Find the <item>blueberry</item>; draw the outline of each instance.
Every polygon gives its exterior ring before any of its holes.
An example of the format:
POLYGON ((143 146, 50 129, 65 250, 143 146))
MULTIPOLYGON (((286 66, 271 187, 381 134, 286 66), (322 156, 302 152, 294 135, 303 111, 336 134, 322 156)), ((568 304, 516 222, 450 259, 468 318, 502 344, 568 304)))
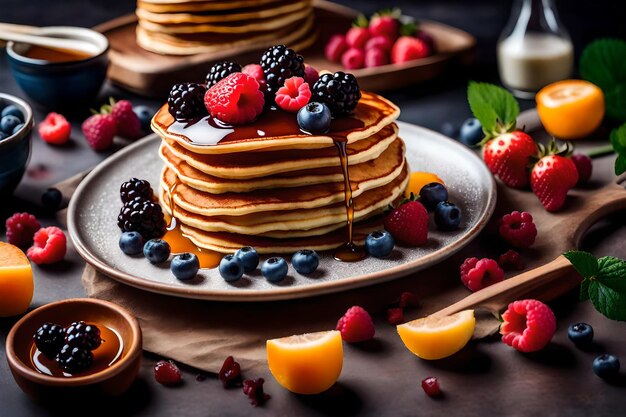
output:
POLYGON ((144 105, 134 106, 133 110, 139 119, 141 123, 142 132, 146 133, 150 132, 151 128, 151 120, 156 111, 144 105))
POLYGON ((469 118, 462 123, 460 130, 460 134, 459 138, 462 143, 470 147, 476 146, 484 137, 484 133, 481 125, 479 121, 475 118, 469 118))
POLYGON ((297 119, 300 129, 308 133, 323 133, 329 130, 331 122, 331 113, 326 104, 317 102, 310 102, 299 110, 297 114, 297 119))
POLYGON ((234 256, 240 260, 243 265, 245 273, 249 273, 255 270, 259 263, 259 256, 257 252, 254 248, 248 246, 240 249, 236 252, 234 256))
POLYGON ((420 201, 429 212, 433 211, 440 202, 448 200, 448 194, 447 190, 443 185, 439 183, 434 182, 423 186, 419 193, 420 201))
POLYGON ((122 233, 119 240, 119 246, 122 251, 123 252, 128 255, 136 255, 141 253, 144 247, 144 240, 142 236, 139 232, 133 231, 122 233))
POLYGON ((294 253, 291 259, 291 263, 294 268, 299 274, 306 275, 312 274, 318 268, 319 264, 319 255, 313 250, 303 249, 305 250, 300 250, 294 253))
POLYGON ((0 130, 9 135, 12 135, 14 130, 21 122, 18 118, 12 115, 8 115, 3 117, 0 119, 0 130))
POLYGON ((220 274, 224 280, 228 282, 232 282, 236 281, 242 277, 244 273, 244 266, 240 259, 231 254, 224 256, 220 262, 218 269, 220 274))
POLYGON ((8 115, 11 115, 17 118, 20 122, 24 122, 24 118, 23 114, 19 108, 17 106, 13 105, 9 105, 2 110, 0 114, 0 118, 3 118, 8 115))
POLYGON ((12 135, 16 134, 17 133, 24 127, 24 123, 21 123, 14 127, 14 128, 11 134, 12 135))
POLYGON ((175 256, 172 260, 170 265, 170 269, 173 275, 178 279, 183 281, 192 279, 196 276, 200 266, 198 258, 195 254, 189 253, 183 253, 175 256))
POLYGON ((371 233, 366 237, 365 244, 365 248, 368 253, 372 256, 378 258, 384 258, 390 255, 394 247, 395 243, 394 239, 389 232, 383 230, 381 231, 376 231, 371 233))
POLYGON ((572 324, 568 329, 568 336, 571 341, 577 345, 582 346, 590 344, 592 341, 594 336, 594 332, 592 326, 586 323, 580 323, 572 324))
POLYGON ((459 226, 462 218, 460 209, 454 204, 447 201, 439 202, 435 208, 434 220, 436 225, 439 230, 445 231, 449 231, 456 230, 459 226))
POLYGON ((279 257, 273 257, 268 259, 262 264, 261 271, 262 275, 270 282, 275 283, 282 281, 286 276, 288 271, 288 267, 287 263, 283 258, 279 257))
POLYGON ((44 207, 45 208, 50 211, 54 211, 58 210, 61 205, 63 198, 62 193, 58 189, 54 188, 49 188, 42 194, 41 198, 41 202, 44 207))
POLYGON ((153 264, 157 264, 165 262, 169 257, 171 249, 169 244, 165 241, 161 239, 151 239, 145 243, 143 249, 143 253, 146 258, 153 264))
POLYGON ((616 356, 609 354, 602 354, 594 359, 592 367, 594 373, 601 378, 610 378, 614 376, 619 372, 620 368, 620 364, 619 360, 616 356))

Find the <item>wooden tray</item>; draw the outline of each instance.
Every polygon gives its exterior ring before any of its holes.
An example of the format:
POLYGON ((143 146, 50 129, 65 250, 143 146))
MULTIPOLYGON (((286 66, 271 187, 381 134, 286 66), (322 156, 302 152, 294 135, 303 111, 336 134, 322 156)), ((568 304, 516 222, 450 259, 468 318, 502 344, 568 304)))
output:
MULTIPOLYGON (((174 83, 179 82, 204 79, 209 67, 215 62, 227 59, 244 63, 257 62, 263 50, 250 50, 242 47, 229 49, 218 54, 213 53, 187 56, 166 56, 146 51, 137 45, 135 35, 137 20, 136 15, 127 15, 99 25, 94 28, 107 36, 111 44, 109 69, 108 76, 113 83, 138 94, 153 97, 164 97, 174 83)), ((468 33, 437 22, 421 21, 421 27, 434 36, 439 52, 431 57, 405 63, 351 71, 358 78, 361 88, 371 91, 379 91, 396 89, 438 77, 449 67, 469 64, 472 60, 476 39, 468 33)), ((329 37, 337 33, 345 33, 358 13, 349 8, 325 1, 315 1, 316 26, 320 36, 311 48, 301 52, 305 57, 306 62, 319 69, 339 70, 342 66, 328 61, 324 58, 323 50, 329 37)))

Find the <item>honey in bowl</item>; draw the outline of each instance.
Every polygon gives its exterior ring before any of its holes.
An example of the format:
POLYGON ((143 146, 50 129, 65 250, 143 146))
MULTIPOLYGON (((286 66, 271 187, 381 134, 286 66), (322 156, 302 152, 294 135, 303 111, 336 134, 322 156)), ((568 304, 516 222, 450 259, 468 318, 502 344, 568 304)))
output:
POLYGON ((84 60, 92 57, 93 55, 82 51, 63 49, 53 49, 35 45, 33 45, 21 55, 28 58, 58 63, 84 60))

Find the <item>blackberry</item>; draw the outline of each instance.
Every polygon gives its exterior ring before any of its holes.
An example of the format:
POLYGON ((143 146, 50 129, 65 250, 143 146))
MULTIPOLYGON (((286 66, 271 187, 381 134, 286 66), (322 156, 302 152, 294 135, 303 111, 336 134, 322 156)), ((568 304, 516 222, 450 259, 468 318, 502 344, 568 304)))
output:
POLYGON ((300 77, 304 77, 304 71, 305 69, 303 57, 299 55, 293 50, 288 48, 284 45, 276 45, 265 51, 260 60, 260 64, 265 75, 267 85, 266 96, 270 99, 269 102, 273 103, 275 94, 278 89, 284 85, 286 79, 296 76, 300 77))
POLYGON ((37 348, 40 351, 48 358, 54 358, 65 343, 65 328, 59 325, 47 322, 38 329, 33 337, 37 348))
POLYGON ((349 113, 355 109, 361 97, 361 93, 356 78, 351 74, 339 71, 333 74, 323 74, 313 86, 311 101, 323 102, 328 106, 333 116, 340 116, 349 113))
POLYGON ((93 353, 89 350, 77 347, 73 347, 65 343, 56 357, 56 361, 59 366, 66 371, 73 374, 86 370, 93 364, 93 353))
POLYGON ((100 329, 94 325, 85 323, 83 320, 78 322, 74 322, 66 329, 66 344, 72 347, 76 347, 89 350, 93 350, 100 346, 102 340, 100 334, 100 329))
POLYGON ((135 178, 131 178, 130 180, 123 183, 120 188, 120 196, 123 203, 126 203, 136 198, 136 197, 140 197, 145 200, 152 200, 153 195, 153 191, 149 182, 148 181, 135 178))
POLYGON ((225 78, 229 75, 236 72, 241 72, 242 69, 240 65, 234 62, 224 61, 213 65, 206 76, 206 87, 207 89, 218 83, 221 80, 225 78))
POLYGON ((118 226, 123 232, 132 231, 136 231, 140 233, 145 240, 162 237, 165 234, 166 224, 162 210, 159 204, 146 200, 141 197, 135 197, 134 199, 124 204, 118 216, 118 226))
POLYGON ((195 120, 207 114, 206 108, 204 104, 204 96, 207 90, 203 85, 194 83, 180 83, 173 86, 170 91, 168 99, 168 111, 176 120, 182 122, 195 120))

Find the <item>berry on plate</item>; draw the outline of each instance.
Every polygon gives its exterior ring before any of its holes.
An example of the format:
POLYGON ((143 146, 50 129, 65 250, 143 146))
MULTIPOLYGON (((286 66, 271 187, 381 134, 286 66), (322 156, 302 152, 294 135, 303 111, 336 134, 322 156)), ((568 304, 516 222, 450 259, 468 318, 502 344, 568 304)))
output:
POLYGON ((367 41, 368 41, 370 37, 370 33, 367 27, 351 27, 347 32, 345 38, 348 47, 353 48, 359 50, 363 50, 367 41))
POLYGON ((312 87, 319 78, 319 74, 318 70, 310 65, 306 64, 305 63, 304 78, 306 83, 312 88, 312 87))
POLYGON ((439 230, 446 231, 450 231, 458 229, 462 218, 461 212, 459 208, 454 204, 447 201, 439 202, 435 208, 434 220, 436 225, 439 230))
POLYGON ((286 276, 288 271, 288 267, 287 263, 283 258, 279 257, 272 257, 263 262, 261 269, 262 274, 269 282, 276 283, 282 281, 286 276))
POLYGON ((244 272, 244 266, 241 260, 234 255, 230 254, 224 256, 221 260, 219 265, 218 270, 223 279, 227 282, 234 282, 238 280, 243 276, 244 272))
POLYGON ((311 134, 327 132, 330 128, 331 121, 332 119, 330 110, 324 103, 314 102, 310 102, 299 110, 297 116, 297 121, 301 130, 311 134))
POLYGON ((504 279, 504 272, 495 260, 486 258, 480 259, 473 257, 465 260, 460 268, 461 281, 470 291, 475 292, 501 281, 504 279))
POLYGON ((137 114, 136 114, 130 101, 126 100, 122 100, 115 102, 111 97, 111 114, 115 119, 117 126, 117 134, 126 139, 134 140, 143 136, 142 123, 137 114))
POLYGON ((434 210, 437 205, 441 202, 447 201, 449 196, 446 187, 442 184, 438 182, 435 182, 424 185, 419 192, 420 202, 429 212, 434 210))
POLYGON ((154 367, 155 380, 159 383, 166 386, 172 386, 179 385, 182 381, 182 373, 175 363, 171 361, 160 360, 154 367))
POLYGON ((47 143, 57 145, 62 145, 68 142, 71 134, 71 125, 63 115, 51 111, 46 117, 38 126, 38 131, 41 138, 47 143))
POLYGON ((484 137, 484 133, 481 125, 478 119, 472 117, 465 120, 461 126, 459 134, 459 138, 462 143, 469 147, 475 147, 482 141, 484 137))
POLYGON ((234 256, 240 260, 243 266, 245 273, 249 273, 255 270, 259 263, 259 256, 257 252, 254 248, 248 246, 240 249, 235 252, 234 256))
POLYGON ((248 64, 241 69, 241 72, 252 77, 255 79, 260 83, 258 84, 265 83, 265 73, 264 75, 263 69, 260 64, 248 64))
POLYGON ((139 232, 135 231, 129 231, 121 234, 118 244, 123 253, 130 255, 137 255, 142 253, 144 245, 144 240, 142 236, 139 232))
POLYGON ((372 256, 378 258, 384 258, 390 255, 393 250, 395 243, 393 237, 388 231, 384 230, 382 231, 376 231, 371 233, 366 237, 365 244, 365 248, 368 253, 372 256))
POLYGON ((303 57, 284 45, 275 45, 265 51, 260 60, 260 64, 264 72, 267 85, 267 93, 268 101, 272 101, 276 92, 285 82, 288 78, 295 77, 304 77, 304 61, 303 57))
POLYGON ((137 231, 147 240, 162 237, 165 233, 167 225, 165 221, 161 206, 157 203, 144 199, 143 196, 136 196, 131 200, 127 201, 122 207, 118 216, 118 226, 122 232, 131 231, 137 231))
POLYGON ((145 244, 143 248, 143 253, 150 263, 154 264, 158 264, 166 262, 170 255, 171 249, 169 243, 162 239, 149 239, 145 244))
POLYGON ((529 184, 528 167, 532 157, 537 155, 538 151, 538 147, 532 138, 527 134, 521 131, 514 131, 500 135, 488 141, 485 145, 483 151, 483 157, 486 164, 492 173, 500 178, 501 181, 510 187, 517 188, 524 188, 529 184))
POLYGON ((26 248, 32 245, 34 234, 42 227, 34 215, 24 212, 22 213, 15 213, 5 221, 6 231, 7 242, 21 248, 26 248))
POLYGON ((351 47, 343 54, 341 60, 342 66, 346 69, 351 70, 364 68, 365 64, 365 55, 363 50, 355 47, 351 47))
POLYGON ((590 157, 584 154, 573 154, 571 157, 572 162, 574 162, 578 173, 578 180, 577 185, 582 185, 588 182, 591 177, 593 171, 593 167, 592 162, 590 157))
POLYGON ((361 93, 356 78, 351 74, 338 71, 333 74, 327 73, 322 75, 313 87, 311 101, 315 101, 325 103, 335 117, 350 113, 355 109, 361 97, 361 93))
POLYGON ((502 315, 503 322, 500 327, 500 332, 504 343, 522 352, 530 352, 537 351, 543 348, 551 341, 556 329, 556 319, 552 310, 545 304, 537 300, 527 299, 510 303, 507 309, 502 315))
POLYGON ((292 265, 296 271, 300 274, 305 275, 309 275, 315 272, 319 265, 319 256, 316 251, 307 249, 303 249, 305 250, 300 250, 294 253, 291 259, 292 265))
POLYGON ((359 306, 353 306, 347 310, 345 314, 341 317, 337 323, 336 328, 341 334, 343 340, 349 343, 362 342, 373 338, 375 334, 375 327, 372 318, 366 310, 359 306))
POLYGON ((220 120, 233 125, 245 124, 253 121, 262 113, 265 101, 263 93, 259 89, 259 83, 252 77, 242 73, 233 73, 220 81, 207 91, 204 100, 205 105, 211 116, 220 120))
POLYGON ((436 397, 441 395, 441 391, 439 382, 436 377, 428 377, 423 379, 421 383, 422 388, 427 395, 431 397, 436 397))
POLYGON ((170 269, 173 275, 178 279, 182 281, 190 280, 194 278, 197 274, 200 267, 199 261, 198 257, 194 254, 190 253, 182 253, 174 256, 170 264, 170 269))
POLYGON ((386 36, 380 35, 376 35, 368 40, 365 46, 365 50, 366 52, 372 49, 380 49, 388 55, 390 51, 393 44, 393 40, 386 36))
POLYGON ((391 62, 395 64, 409 61, 426 57, 430 55, 430 48, 423 40, 409 36, 400 36, 395 42, 391 50, 391 62))
POLYGON ((609 354, 602 354, 594 359, 592 366, 593 372, 602 379, 615 377, 618 373, 620 369, 620 364, 619 360, 615 355, 609 354))
POLYGON ((225 360, 218 374, 218 378, 222 383, 224 388, 235 387, 242 387, 242 380, 240 364, 234 360, 233 356, 228 356, 225 360))
POLYGON ((134 178, 131 178, 120 186, 120 197, 122 202, 126 203, 133 200, 138 197, 144 200, 148 201, 152 200, 154 193, 149 182, 146 180, 134 178))
POLYGON ((499 226, 499 233, 501 237, 514 247, 521 248, 528 248, 534 243, 537 235, 537 230, 531 214, 527 212, 512 211, 512 213, 506 214, 500 219, 499 226))
POLYGON ((207 89, 210 88, 229 75, 238 72, 242 72, 242 67, 237 63, 229 61, 225 61, 214 64, 206 75, 206 85, 207 89))
POLYGON ((578 346, 582 346, 589 345, 593 341, 594 333, 592 326, 586 323, 581 322, 571 325, 568 329, 568 337, 572 342, 578 346))
POLYGON ((394 325, 398 325, 404 323, 405 321, 403 308, 394 308, 396 307, 387 309, 387 320, 389 324, 394 325))
POLYGON ((66 237, 62 230, 53 226, 42 228, 33 235, 33 245, 28 249, 27 254, 30 260, 39 265, 55 263, 63 260, 66 253, 66 237))
POLYGON ((97 151, 102 151, 110 148, 113 144, 113 140, 117 132, 117 124, 115 118, 110 114, 95 114, 85 120, 82 125, 82 131, 90 147, 97 151))
POLYGON ((498 261, 498 265, 504 270, 523 270, 525 267, 524 263, 520 255, 517 251, 511 249, 499 256, 498 261))
POLYGON ((578 171, 574 162, 568 156, 571 152, 569 145, 562 151, 558 151, 553 141, 547 149, 542 147, 541 157, 532 169, 530 180, 531 189, 539 199, 546 210, 551 212, 558 211, 564 204, 568 191, 576 185, 578 181, 578 171))
POLYGON ((341 58, 348 47, 345 36, 338 34, 332 36, 328 42, 325 47, 325 56, 329 61, 337 63, 341 62, 341 58))
POLYGON ((428 237, 428 214, 424 206, 419 201, 410 201, 402 203, 384 218, 384 227, 394 238, 396 242, 409 246, 420 246, 426 244, 428 237))
POLYGON ((364 66, 367 68, 376 67, 389 64, 389 56, 387 52, 380 48, 375 47, 375 48, 366 49, 364 61, 364 66))
POLYGON ((169 92, 168 101, 168 110, 174 119, 180 122, 186 122, 201 118, 207 114, 207 110, 204 104, 204 100, 206 89, 204 85, 193 83, 180 83, 174 85, 169 92))
POLYGON ((292 77, 284 81, 284 85, 276 91, 275 100, 276 104, 282 109, 288 112, 297 112, 307 104, 311 97, 311 92, 309 86, 302 77, 292 77))

